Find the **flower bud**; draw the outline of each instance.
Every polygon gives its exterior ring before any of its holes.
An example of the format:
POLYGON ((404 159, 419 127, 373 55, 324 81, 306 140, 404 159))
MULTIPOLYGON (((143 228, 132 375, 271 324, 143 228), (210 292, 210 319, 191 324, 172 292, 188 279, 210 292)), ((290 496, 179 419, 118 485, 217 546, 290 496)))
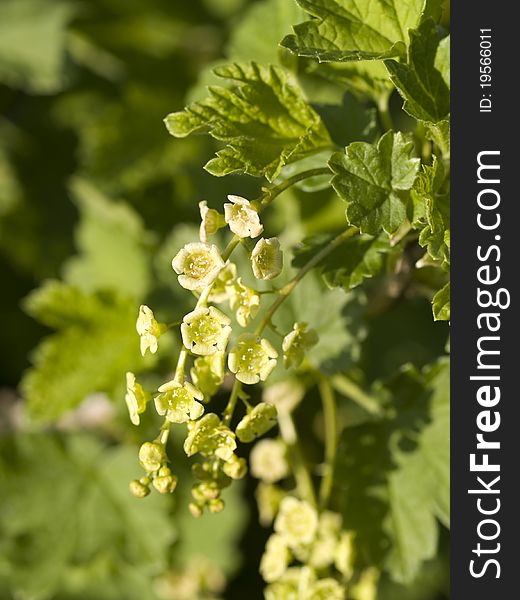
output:
POLYGON ((179 276, 178 280, 181 286, 189 290, 194 290, 201 291, 215 280, 221 270, 225 265, 216 246, 200 242, 187 243, 177 254, 172 261, 172 267, 179 276))
POLYGON ((305 356, 306 351, 316 344, 317 344, 319 337, 314 329, 308 329, 307 323, 295 323, 292 331, 285 336, 282 346, 284 353, 284 365, 286 368, 297 367, 301 364, 305 356))
POLYGON ((148 486, 142 484, 139 480, 134 480, 129 483, 129 488, 132 495, 138 498, 144 498, 151 492, 148 486))
POLYGON ((236 344, 229 354, 228 361, 228 365, 231 371, 235 374, 237 379, 243 383, 248 384, 254 384, 261 380, 264 381, 275 367, 278 354, 269 342, 265 339, 261 339, 253 334, 246 333, 240 336, 237 340, 236 344))
POLYGON ((256 490, 255 494, 260 522, 265 528, 271 525, 279 509, 281 501, 285 496, 285 492, 278 487, 260 482, 256 490))
POLYGON ((224 374, 225 352, 217 352, 213 354, 205 356, 200 356, 194 360, 194 364, 190 371, 191 378, 196 387, 204 394, 204 401, 208 402, 212 396, 216 393, 223 382, 224 378, 224 374))
POLYGON ((255 317, 259 309, 260 303, 260 298, 256 291, 243 284, 241 278, 239 277, 227 288, 229 292, 229 300, 231 309, 235 311, 237 321, 242 327, 246 327, 251 319, 255 317))
POLYGON ((226 315, 216 308, 211 306, 196 309, 185 316, 181 325, 181 333, 184 346, 194 354, 203 355, 209 355, 219 352, 224 352, 231 333, 230 320, 226 315))
POLYGON ((172 493, 175 489, 177 485, 178 480, 175 475, 170 474, 168 475, 160 475, 154 478, 153 483, 154 488, 160 493, 163 494, 172 493))
POLYGON ((188 382, 181 384, 173 380, 159 387, 160 394, 154 398, 154 401, 158 414, 162 416, 166 415, 166 419, 171 422, 178 423, 185 423, 191 420, 196 420, 203 414, 204 410, 203 405, 199 403, 203 398, 203 393, 188 382))
POLYGON ((261 238, 256 244, 251 255, 252 267, 254 275, 257 279, 264 280, 270 280, 278 276, 281 272, 283 268, 283 254, 280 248, 280 241, 276 238, 271 238, 267 239, 261 238))
POLYGON ((166 453, 163 445, 154 442, 145 442, 141 447, 139 451, 139 461, 145 470, 151 472, 158 470, 166 460, 166 453))
POLYGON ((250 456, 251 474, 255 477, 267 483, 273 483, 282 479, 289 475, 289 466, 286 459, 286 448, 284 443, 280 440, 265 439, 258 442, 253 449, 250 456))
POLYGON ((353 532, 342 532, 339 541, 336 546, 334 556, 334 563, 337 569, 345 578, 349 579, 352 577, 354 568, 354 536, 353 532))
POLYGON ((224 473, 232 479, 236 480, 241 479, 246 475, 247 471, 247 464, 245 459, 237 457, 234 454, 232 458, 229 462, 227 462, 223 465, 223 469, 224 473))
POLYGON ((147 305, 141 305, 139 309, 139 313, 136 325, 136 330, 140 337, 140 350, 143 357, 148 348, 152 354, 156 353, 158 346, 158 338, 164 332, 166 328, 158 323, 155 318, 152 310, 147 305))
POLYGON ((139 415, 143 413, 146 409, 147 403, 149 399, 142 387, 136 380, 135 375, 131 372, 126 372, 126 382, 127 390, 125 398, 131 422, 135 425, 139 425, 140 421, 139 415))
POLYGON ((198 518, 202 516, 203 512, 203 509, 199 504, 195 503, 190 503, 188 507, 191 514, 194 518, 198 518))
POLYGON ((209 236, 215 234, 218 230, 226 225, 224 217, 217 210, 209 208, 206 201, 200 201, 199 206, 201 221, 199 235, 201 242, 207 242, 209 236))
POLYGON ((245 443, 250 442, 259 437, 268 431, 276 424, 277 410, 273 405, 262 402, 257 405, 246 415, 242 419, 238 424, 236 428, 236 434, 239 440, 245 443))
POLYGON ((214 282, 209 295, 208 300, 213 303, 220 303, 229 299, 231 294, 231 285, 235 282, 237 273, 236 265, 228 262, 225 266, 219 273, 215 281, 214 282))
POLYGON ((260 235, 263 230, 263 226, 261 225, 258 213, 252 206, 248 200, 239 196, 231 195, 227 195, 228 199, 231 203, 225 203, 224 208, 225 220, 231 231, 241 238, 249 237, 254 238, 260 235))
POLYGON ((218 416, 213 413, 209 413, 197 422, 194 427, 189 433, 184 443, 184 449, 188 457, 200 452, 203 456, 212 457, 214 456, 227 462, 230 460, 236 447, 235 435, 229 428, 221 424, 218 416))
POLYGON ((224 501, 220 498, 216 499, 214 499, 209 502, 208 505, 210 512, 215 514, 223 511, 225 507, 225 505, 224 501))

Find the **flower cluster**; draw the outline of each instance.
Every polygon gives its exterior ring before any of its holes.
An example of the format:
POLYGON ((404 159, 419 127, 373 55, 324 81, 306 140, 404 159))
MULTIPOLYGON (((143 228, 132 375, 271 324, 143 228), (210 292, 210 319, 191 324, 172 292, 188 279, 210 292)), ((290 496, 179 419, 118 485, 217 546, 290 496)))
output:
POLYGON ((260 571, 265 581, 269 584, 264 597, 276 600, 290 598, 292 593, 299 590, 299 597, 311 599, 336 599, 341 600, 345 598, 345 589, 334 576, 334 570, 348 580, 352 576, 353 554, 353 539, 351 533, 343 531, 341 516, 328 510, 319 514, 312 505, 287 494, 280 502, 274 522, 274 532, 268 540, 260 565, 260 571), (296 560, 301 566, 291 566, 296 560), (316 573, 326 574, 317 578, 316 573))

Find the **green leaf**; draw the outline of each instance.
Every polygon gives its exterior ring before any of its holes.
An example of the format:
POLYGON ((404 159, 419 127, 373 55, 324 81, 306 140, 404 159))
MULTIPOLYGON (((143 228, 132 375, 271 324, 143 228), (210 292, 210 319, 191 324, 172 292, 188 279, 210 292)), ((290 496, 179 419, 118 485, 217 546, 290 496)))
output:
POLYGON ((386 413, 384 418, 346 428, 342 438, 336 474, 337 498, 345 520, 345 527, 355 531, 359 559, 364 566, 373 565, 386 568, 393 579, 399 582, 410 582, 417 573, 422 562, 433 557, 436 551, 438 535, 437 518, 447 526, 449 522, 449 363, 443 360, 421 373, 408 365, 386 385, 377 389, 386 413))
POLYGON ((413 143, 400 132, 396 133, 390 131, 384 134, 376 145, 363 142, 354 142, 347 147, 344 153, 338 152, 331 157, 329 164, 335 175, 332 182, 334 188, 347 204, 346 215, 349 223, 358 227, 362 233, 377 235, 384 229, 389 234, 393 233, 405 222, 409 195, 409 191, 413 184, 421 161, 412 157, 413 143))
POLYGON ((433 312, 435 320, 450 320, 450 281, 445 286, 438 291, 433 298, 432 303, 433 312))
MULTIPOLYGON (((348 290, 360 285, 365 278, 371 278, 379 272, 383 265, 383 254, 390 250, 389 237, 383 234, 377 237, 361 235, 350 238, 323 260, 318 267, 327 285, 332 288, 341 287, 348 290)), ((318 236, 304 241, 301 248, 297 250, 292 265, 300 269, 313 256, 330 242, 332 236, 318 236)))
POLYGON ((292 25, 304 17, 303 11, 294 1, 280 0, 266 0, 252 4, 243 17, 233 28, 226 54, 233 61, 254 61, 265 64, 274 64, 278 62, 280 50, 279 42, 291 29, 292 25), (265 27, 268 22, 270 27, 265 27))
MULTIPOLYGON (((112 586, 133 571, 135 590, 127 589, 123 597, 133 600, 141 599, 140 591, 149 587, 151 577, 167 567, 168 549, 176 533, 169 515, 170 502, 166 498, 153 495, 144 502, 133 497, 128 490, 128 481, 134 477, 138 468, 133 447, 107 448, 94 438, 81 435, 59 437, 48 432, 44 434, 20 434, 0 439, 0 483, 2 490, 0 501, 0 527, 2 531, 2 543, 0 547, 1 579, 6 578, 15 597, 42 599, 55 598, 57 593, 71 593, 71 597, 122 598, 105 592, 90 596, 90 587, 112 586)), ((156 596, 146 594, 147 600, 156 596)))
POLYGON ((445 119, 435 123, 425 122, 427 137, 434 142, 439 149, 445 159, 450 159, 450 119, 445 119))
POLYGON ((149 257, 145 247, 146 235, 141 219, 128 205, 120 202, 111 202, 106 198, 88 182, 80 179, 74 179, 72 185, 72 190, 81 215, 81 221, 76 231, 76 239, 80 254, 67 260, 63 268, 64 277, 67 282, 87 292, 105 289, 113 289, 124 295, 142 299, 150 287, 150 274, 149 257))
POLYGON ((441 40, 439 44, 435 58, 434 66, 436 70, 440 72, 443 79, 449 90, 450 86, 450 67, 451 63, 450 58, 450 34, 441 40))
POLYGON ((137 303, 108 292, 89 294, 73 286, 50 280, 30 295, 25 302, 26 310, 34 317, 50 326, 57 327, 59 332, 46 338, 33 353, 32 361, 34 366, 26 372, 21 384, 22 391, 27 400, 29 413, 37 420, 48 421, 55 419, 76 406, 89 394, 96 391, 112 392, 124 379, 125 372, 139 366, 136 362, 138 355, 138 338, 135 332, 135 322, 137 311, 137 303))
POLYGON ((169 132, 176 137, 185 137, 193 133, 208 133, 216 139, 225 142, 226 146, 218 152, 216 157, 206 164, 205 169, 213 175, 221 176, 233 173, 244 173, 255 176, 265 176, 271 181, 277 176, 283 165, 330 146, 329 136, 318 115, 304 100, 299 90, 291 84, 283 71, 275 67, 264 67, 254 63, 216 67, 215 72, 219 77, 237 82, 234 88, 209 87, 209 96, 204 100, 190 105, 184 111, 168 115, 165 120, 169 132))
POLYGON ((11 86, 36 94, 51 94, 63 89, 66 41, 66 28, 75 11, 72 5, 57 1, 49 3, 44 0, 3 0, 0 4, 0 80, 11 86))
MULTIPOLYGON (((414 118, 435 123, 441 121, 447 117, 450 111, 450 97, 449 88, 442 75, 435 66, 439 37, 435 23, 429 18, 416 30, 410 31, 410 44, 407 63, 400 63, 394 60, 389 60, 385 62, 393 82, 404 100, 403 109, 414 118)), ((441 63, 444 63, 444 57, 441 57, 441 63)))
POLYGON ((450 197, 448 193, 444 193, 440 190, 444 183, 444 169, 435 156, 432 166, 424 165, 417 178, 411 193, 415 205, 414 209, 417 214, 417 220, 422 228, 419 239, 420 246, 427 248, 428 253, 434 260, 439 261, 444 269, 448 270, 450 263, 450 197))
POLYGON ((297 0, 299 5, 315 18, 294 27, 294 35, 287 36, 281 44, 301 56, 317 59, 321 62, 328 62, 376 59, 404 56, 408 39, 408 30, 418 25, 424 10, 425 0, 376 0, 372 2, 359 3, 354 0, 297 0))

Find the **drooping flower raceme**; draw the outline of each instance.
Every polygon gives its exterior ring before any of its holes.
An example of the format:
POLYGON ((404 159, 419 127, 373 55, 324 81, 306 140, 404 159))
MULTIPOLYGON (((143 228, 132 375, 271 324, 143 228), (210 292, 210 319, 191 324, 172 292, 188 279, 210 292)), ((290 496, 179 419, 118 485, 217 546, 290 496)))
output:
POLYGON ((284 365, 286 368, 297 367, 301 364, 305 356, 306 351, 318 342, 318 335, 314 329, 308 329, 307 323, 302 322, 293 324, 293 330, 287 334, 284 338, 282 346, 284 353, 284 365))
POLYGON ((206 201, 200 201, 199 206, 201 221, 199 235, 201 242, 207 242, 209 236, 214 235, 220 228, 224 227, 226 223, 224 217, 217 210, 209 208, 206 201))
POLYGON ((280 505, 280 509, 274 524, 275 531, 284 537, 289 547, 296 548, 299 546, 309 544, 314 540, 318 525, 318 516, 316 511, 308 502, 297 499, 291 496, 287 496, 282 501, 280 505))
POLYGON ((236 318, 238 322, 242 327, 246 327, 251 319, 257 314, 260 304, 260 298, 256 291, 243 284, 240 277, 227 287, 229 295, 229 301, 231 309, 236 312, 236 318))
POLYGON ((200 242, 193 242, 185 245, 172 260, 172 267, 177 274, 180 285, 186 289, 194 291, 200 291, 209 285, 214 281, 225 264, 216 246, 200 242))
POLYGON ((260 381, 265 381, 275 366, 278 354, 268 340, 262 339, 251 333, 245 333, 238 337, 236 344, 229 354, 228 361, 229 368, 239 381, 246 384, 253 384, 260 381))
POLYGON ((203 393, 188 382, 180 383, 173 380, 159 387, 160 394, 154 398, 156 409, 159 415, 165 416, 168 421, 176 423, 183 423, 197 419, 203 414, 204 408, 200 402, 203 398, 203 393))
POLYGON ((201 307, 189 313, 184 317, 181 326, 181 333, 184 346, 193 353, 199 355, 208 355, 224 351, 231 333, 230 320, 226 315, 216 308, 212 306, 210 307, 201 307))
POLYGON ((262 233, 263 229, 258 213, 247 199, 239 196, 231 195, 226 196, 231 203, 224 203, 225 220, 232 232, 241 238, 249 237, 253 238, 257 237, 262 233))
POLYGON ((148 400, 149 399, 142 387, 136 380, 135 375, 131 372, 126 372, 126 384, 127 390, 125 398, 131 422, 135 425, 139 425, 140 421, 139 415, 145 411, 148 400))
POLYGON ((252 268, 255 278, 262 280, 269 280, 278 276, 281 272, 283 268, 283 254, 280 248, 280 242, 276 237, 267 239, 261 238, 256 244, 251 255, 252 268))
POLYGON ((258 442, 253 448, 250 455, 250 463, 252 475, 267 483, 273 483, 282 479, 289 475, 289 467, 286 456, 286 449, 285 444, 280 440, 266 439, 258 442))
POLYGON ((161 334, 164 333, 165 328, 156 321, 153 311, 147 305, 140 305, 138 317, 136 324, 136 330, 140 337, 140 350, 143 357, 148 348, 152 354, 156 354, 158 347, 158 339, 161 334))

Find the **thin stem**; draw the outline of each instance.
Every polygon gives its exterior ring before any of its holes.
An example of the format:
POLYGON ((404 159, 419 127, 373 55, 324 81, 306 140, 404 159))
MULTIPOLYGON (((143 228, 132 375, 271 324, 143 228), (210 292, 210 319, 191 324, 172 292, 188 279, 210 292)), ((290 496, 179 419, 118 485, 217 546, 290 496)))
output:
POLYGON ((269 325, 274 314, 291 293, 304 276, 322 260, 348 239, 358 233, 358 228, 354 227, 350 227, 336 237, 319 252, 310 259, 298 272, 289 283, 279 290, 279 296, 271 305, 256 329, 255 334, 259 336, 268 325, 269 325))
POLYGON ((320 374, 318 385, 323 407, 325 436, 325 457, 323 471, 323 476, 319 492, 320 506, 322 510, 326 508, 330 499, 333 484, 334 468, 338 439, 336 400, 333 389, 327 378, 320 374))
POLYGON ((381 123, 383 127, 386 131, 394 129, 393 121, 390 112, 389 107, 389 103, 391 92, 389 92, 381 95, 378 104, 378 109, 381 123))
POLYGON ((339 374, 332 377, 331 382, 332 386, 341 394, 347 397, 356 403, 366 411, 375 416, 381 415, 382 411, 378 403, 355 383, 344 375, 339 374))
POLYGON ((332 176, 331 170, 327 167, 319 168, 312 169, 298 173, 289 178, 278 185, 266 190, 262 198, 259 202, 260 206, 264 207, 268 205, 280 194, 293 185, 305 179, 322 175, 326 175, 328 174, 332 176))
POLYGON ((294 468, 294 476, 296 481, 297 491, 301 498, 307 501, 314 506, 317 506, 316 498, 313 484, 311 476, 305 462, 298 440, 293 420, 289 412, 285 411, 280 411, 278 415, 278 422, 280 434, 287 447, 289 456, 294 468))
POLYGON ((223 418, 222 420, 225 425, 229 425, 231 420, 240 394, 241 388, 241 382, 235 378, 234 382, 228 403, 223 413, 223 418))

